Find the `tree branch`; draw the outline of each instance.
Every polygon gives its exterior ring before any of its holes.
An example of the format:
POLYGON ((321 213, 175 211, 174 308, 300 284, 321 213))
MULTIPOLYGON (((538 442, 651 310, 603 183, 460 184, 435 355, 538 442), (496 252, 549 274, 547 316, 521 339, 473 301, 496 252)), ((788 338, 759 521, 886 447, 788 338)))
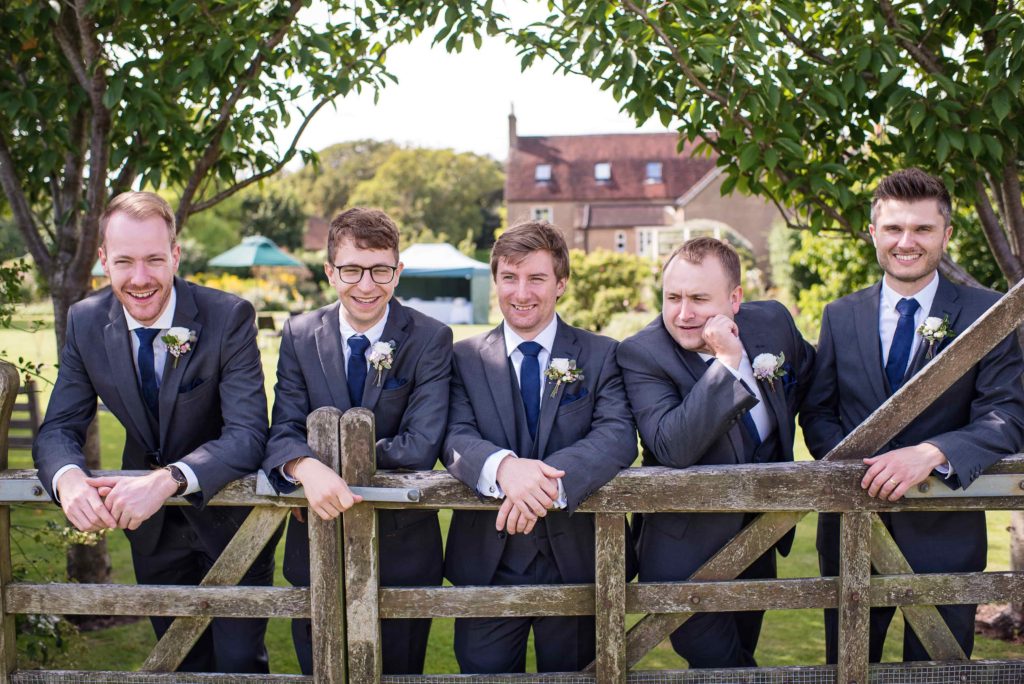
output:
POLYGON ((1017 167, 1018 161, 1015 151, 1011 148, 1006 148, 1007 160, 1004 165, 1003 172, 1004 203, 1006 211, 1004 215, 1008 230, 1015 239, 1017 246, 1024 244, 1024 205, 1022 205, 1021 185, 1017 167))
POLYGON ((940 273, 955 283, 975 287, 983 287, 976 279, 961 266, 951 259, 948 253, 944 253, 939 264, 939 269, 940 273))
POLYGON ((890 0, 879 0, 879 4, 887 24, 897 41, 914 59, 927 73, 944 75, 944 71, 938 58, 919 44, 914 43, 900 35, 901 27, 892 4, 890 0))
POLYGON ((231 115, 237 102, 242 98, 252 80, 257 77, 268 53, 282 41, 295 19, 299 11, 305 4, 304 0, 292 0, 286 19, 277 32, 260 45, 253 60, 242 77, 239 78, 234 89, 218 109, 217 121, 211 132, 210 141, 196 165, 183 190, 175 218, 179 228, 191 213, 191 206, 200 184, 218 159, 221 149, 221 139, 231 120, 231 115))
POLYGON ((990 202, 985 185, 978 179, 975 183, 976 197, 975 208, 981 222, 982 227, 998 266, 1011 284, 1016 282, 1024 276, 1024 269, 1019 258, 1015 255, 1007 238, 1001 227, 997 216, 990 202))
POLYGON ((71 15, 62 10, 57 21, 54 26, 54 34, 61 51, 68 63, 71 71, 82 90, 88 92, 90 88, 90 80, 79 49, 79 44, 75 43, 74 36, 64 24, 74 24, 71 15))
POLYGON ((312 119, 320 110, 324 106, 332 101, 334 97, 324 97, 308 113, 294 136, 288 149, 274 165, 261 172, 241 181, 203 201, 192 204, 189 209, 188 216, 208 209, 225 200, 244 188, 265 178, 276 173, 294 157, 300 137, 312 119))
POLYGON ((28 201, 19 182, 13 159, 5 135, 0 130, 0 182, 16 223, 34 260, 43 274, 50 274, 52 267, 52 258, 42 239, 28 201))

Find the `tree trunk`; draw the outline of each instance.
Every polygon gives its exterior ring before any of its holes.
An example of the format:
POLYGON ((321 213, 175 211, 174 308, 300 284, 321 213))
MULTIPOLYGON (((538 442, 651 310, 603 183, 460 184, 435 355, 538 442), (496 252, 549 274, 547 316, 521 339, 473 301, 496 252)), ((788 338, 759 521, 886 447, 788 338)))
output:
MULTIPOLYGON (((71 544, 66 551, 66 567, 68 579, 81 583, 106 583, 110 581, 111 562, 105 538, 94 545, 71 544)), ((65 275, 58 275, 50 279, 54 314, 55 333, 59 349, 63 349, 66 339, 68 310, 72 304, 80 300, 88 293, 89 287, 88 282, 82 284, 66 282, 65 275)), ((100 440, 98 415, 93 420, 88 429, 83 451, 87 469, 100 469, 100 440)), ((82 619, 87 621, 88 617, 82 619)))
MULTIPOLYGON (((1010 537, 1010 569, 1017 572, 1024 572, 1024 511, 1018 510, 1011 513, 1011 524, 1009 529, 1010 537)), ((1009 605, 1010 617, 1018 629, 1024 629, 1024 597, 1018 595, 1018 600, 1009 605)))

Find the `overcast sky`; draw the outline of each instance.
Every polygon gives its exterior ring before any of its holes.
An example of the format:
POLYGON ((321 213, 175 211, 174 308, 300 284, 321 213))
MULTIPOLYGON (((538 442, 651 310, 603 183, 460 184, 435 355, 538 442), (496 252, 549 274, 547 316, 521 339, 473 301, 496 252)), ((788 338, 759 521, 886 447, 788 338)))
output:
MULTIPOLYGON (((507 115, 514 104, 519 135, 544 135, 625 132, 638 131, 634 121, 620 112, 612 96, 582 76, 555 74, 553 61, 538 61, 523 74, 514 48, 499 38, 485 38, 481 50, 475 50, 468 39, 461 54, 448 54, 442 46, 430 47, 432 31, 428 31, 412 43, 393 48, 388 55, 388 68, 400 81, 384 88, 376 105, 370 92, 337 100, 336 109, 324 108, 307 128, 300 145, 318 150, 337 142, 362 138, 391 139, 399 143, 474 152, 503 160, 507 155, 507 115)), ((506 4, 499 1, 495 3, 497 11, 522 16, 517 3, 506 4)), ((652 131, 666 130, 654 119, 638 130, 652 131)), ((283 147, 293 133, 284 130, 278 138, 283 147)))

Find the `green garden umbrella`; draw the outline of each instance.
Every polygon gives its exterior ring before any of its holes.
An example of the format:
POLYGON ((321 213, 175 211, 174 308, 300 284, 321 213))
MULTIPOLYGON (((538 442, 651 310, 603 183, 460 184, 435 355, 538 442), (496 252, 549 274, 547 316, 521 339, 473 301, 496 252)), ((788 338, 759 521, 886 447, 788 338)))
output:
POLYGON ((240 244, 213 258, 208 262, 208 266, 226 268, 235 268, 261 266, 303 267, 304 263, 280 250, 271 239, 261 236, 251 236, 243 239, 240 244))

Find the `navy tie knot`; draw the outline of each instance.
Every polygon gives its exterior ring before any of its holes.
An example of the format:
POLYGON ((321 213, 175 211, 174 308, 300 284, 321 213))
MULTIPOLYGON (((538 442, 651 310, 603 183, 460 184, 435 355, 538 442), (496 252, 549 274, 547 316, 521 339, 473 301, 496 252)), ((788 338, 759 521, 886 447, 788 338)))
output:
POLYGON ((915 333, 914 316, 920 306, 916 299, 910 298, 902 298, 897 302, 896 307, 899 317, 890 348, 888 357, 885 367, 885 372, 891 390, 894 394, 904 383, 915 333))
POLYGON ((539 361, 539 354, 543 348, 540 344, 532 341, 524 341, 518 347, 519 351, 523 354, 523 358, 520 370, 520 389, 530 434, 531 438, 536 439, 538 418, 539 418, 541 385, 539 361))
POLYGON ((153 328, 136 328, 134 332, 140 343, 137 357, 139 372, 140 386, 145 404, 154 417, 159 415, 158 401, 159 393, 155 370, 155 362, 153 344, 154 340, 161 330, 153 328))
POLYGON ((921 305, 913 298, 902 298, 897 303, 895 308, 902 318, 904 316, 913 316, 921 305))
POLYGON ((367 364, 365 353, 370 344, 369 339, 362 335, 352 335, 346 340, 351 353, 347 363, 346 376, 350 400, 353 407, 361 406, 363 391, 367 375, 367 364))

